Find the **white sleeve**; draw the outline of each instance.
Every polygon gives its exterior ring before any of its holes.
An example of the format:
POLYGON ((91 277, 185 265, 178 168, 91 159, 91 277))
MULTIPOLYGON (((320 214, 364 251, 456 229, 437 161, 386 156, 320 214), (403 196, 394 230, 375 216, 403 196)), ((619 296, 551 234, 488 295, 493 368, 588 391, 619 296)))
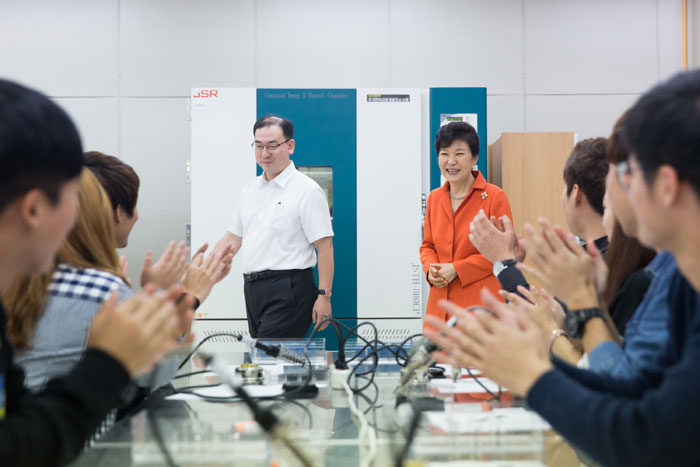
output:
POLYGON ((233 215, 228 229, 230 233, 231 233, 240 237, 243 237, 243 227, 241 219, 241 214, 240 210, 241 206, 241 196, 239 196, 235 206, 233 215))
POLYGON ((303 231, 310 244, 322 238, 334 236, 327 199, 325 194, 320 187, 316 187, 303 197, 299 206, 299 215, 303 231))

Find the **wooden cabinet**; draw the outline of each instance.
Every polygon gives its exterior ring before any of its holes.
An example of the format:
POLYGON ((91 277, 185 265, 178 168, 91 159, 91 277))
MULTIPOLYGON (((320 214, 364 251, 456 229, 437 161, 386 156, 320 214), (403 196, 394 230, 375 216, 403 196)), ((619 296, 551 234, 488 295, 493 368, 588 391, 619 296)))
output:
POLYGON ((568 230, 561 206, 561 195, 564 186, 563 175, 563 167, 575 143, 574 132, 560 132, 538 133, 514 132, 504 134, 489 147, 489 182, 499 186, 507 193, 513 215, 515 229, 518 235, 522 235, 524 223, 536 224, 539 217, 544 217, 568 230))

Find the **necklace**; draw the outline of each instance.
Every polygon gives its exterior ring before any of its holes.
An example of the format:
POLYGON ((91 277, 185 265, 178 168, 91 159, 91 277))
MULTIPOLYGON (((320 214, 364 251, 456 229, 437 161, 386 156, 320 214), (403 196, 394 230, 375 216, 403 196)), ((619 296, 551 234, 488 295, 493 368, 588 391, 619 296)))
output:
POLYGON ((466 195, 459 197, 457 197, 450 195, 450 199, 455 200, 460 200, 465 198, 466 196, 466 195))

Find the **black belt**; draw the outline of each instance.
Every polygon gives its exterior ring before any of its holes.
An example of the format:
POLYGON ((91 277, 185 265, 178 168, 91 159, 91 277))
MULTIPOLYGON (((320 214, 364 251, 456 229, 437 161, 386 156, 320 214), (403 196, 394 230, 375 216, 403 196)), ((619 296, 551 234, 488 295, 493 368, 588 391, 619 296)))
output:
POLYGON ((269 278, 271 277, 283 275, 289 275, 293 273, 307 271, 311 269, 310 268, 306 269, 278 270, 266 270, 257 272, 243 273, 244 281, 251 282, 269 278))

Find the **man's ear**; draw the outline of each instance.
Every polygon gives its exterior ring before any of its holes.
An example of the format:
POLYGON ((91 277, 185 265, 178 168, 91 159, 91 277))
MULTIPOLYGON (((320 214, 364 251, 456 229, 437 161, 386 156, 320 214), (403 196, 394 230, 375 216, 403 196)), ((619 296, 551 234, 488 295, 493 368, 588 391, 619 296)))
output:
POLYGON ((48 200, 44 194, 38 189, 32 189, 21 196, 19 200, 17 200, 19 209, 19 218, 31 229, 36 229, 41 223, 42 216, 45 211, 48 200))
POLYGON ((655 175, 653 189, 654 195, 664 207, 671 207, 676 203, 680 195, 680 182, 677 171, 672 167, 668 165, 661 165, 657 170, 655 175))
POLYGON ((294 153, 295 147, 295 141, 294 139, 290 139, 288 143, 289 150, 289 154, 292 155, 294 153))
POLYGON ((127 216, 125 211, 120 204, 115 208, 114 217, 115 224, 119 224, 125 221, 125 220, 127 216))
POLYGON ((573 198, 574 204, 574 206, 578 207, 581 205, 583 194, 582 190, 580 190, 580 188, 577 184, 573 184, 569 197, 570 199, 573 198))

